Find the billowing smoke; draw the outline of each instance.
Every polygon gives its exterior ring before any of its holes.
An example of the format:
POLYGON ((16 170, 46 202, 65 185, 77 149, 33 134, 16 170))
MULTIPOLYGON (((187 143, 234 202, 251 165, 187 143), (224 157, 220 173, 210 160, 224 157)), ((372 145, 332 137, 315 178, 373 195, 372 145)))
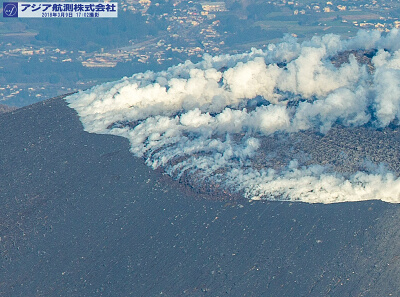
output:
MULTIPOLYGON (((383 36, 377 31, 360 31, 353 39, 341 40, 339 36, 330 34, 301 43, 289 35, 281 43, 269 45, 266 50, 253 49, 247 54, 213 56, 205 55, 202 61, 196 64, 187 62, 158 73, 147 71, 71 95, 67 99, 69 106, 77 111, 87 132, 119 135, 130 139, 132 153, 145 159, 147 164, 155 168, 161 167, 176 179, 191 175, 199 183, 210 182, 224 189, 242 194, 249 199, 285 200, 324 203, 378 199, 391 202, 400 202, 400 179, 393 173, 378 164, 371 170, 364 169, 346 173, 335 171, 330 164, 309 164, 294 154, 279 166, 274 166, 274 156, 280 155, 278 151, 266 151, 269 144, 276 140, 279 135, 283 138, 307 131, 325 134, 334 126, 350 127, 367 126, 379 129, 398 122, 400 114, 400 33, 396 29, 383 36), (374 53, 366 63, 361 63, 356 56, 356 51, 369 51, 374 53)), ((291 150, 281 146, 278 150, 291 150)))

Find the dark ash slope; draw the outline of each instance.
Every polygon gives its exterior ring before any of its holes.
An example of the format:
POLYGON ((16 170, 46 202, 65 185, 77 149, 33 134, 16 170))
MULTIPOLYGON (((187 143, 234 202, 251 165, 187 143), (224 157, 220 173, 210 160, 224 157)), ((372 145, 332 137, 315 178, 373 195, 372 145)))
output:
POLYGON ((203 199, 184 191, 175 183, 150 169, 130 154, 127 140, 117 137, 85 133, 74 111, 68 108, 62 98, 57 98, 4 114, 0 119, 0 296, 248 296, 400 296, 399 234, 398 229, 400 219, 398 206, 375 201, 329 205, 317 205, 282 203, 217 202, 203 199))

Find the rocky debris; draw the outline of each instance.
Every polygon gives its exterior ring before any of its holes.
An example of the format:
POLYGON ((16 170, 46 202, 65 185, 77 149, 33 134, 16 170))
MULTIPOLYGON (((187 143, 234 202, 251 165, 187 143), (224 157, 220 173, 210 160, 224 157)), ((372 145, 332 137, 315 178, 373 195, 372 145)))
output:
POLYGON ((349 59, 350 55, 353 55, 357 61, 359 63, 367 66, 368 73, 372 73, 375 69, 371 61, 377 52, 376 48, 370 50, 353 50, 345 51, 332 58, 331 59, 332 64, 339 68, 342 64, 347 63, 349 63, 349 59))
MULTIPOLYGON (((304 166, 317 165, 325 166, 328 171, 340 173, 344 176, 349 176, 359 171, 374 173, 381 168, 391 171, 396 175, 400 175, 400 128, 387 127, 381 130, 366 126, 358 127, 352 127, 334 126, 328 133, 324 135, 315 131, 303 131, 296 133, 277 133, 271 136, 260 137, 261 145, 256 156, 251 159, 251 167, 258 170, 272 168, 278 172, 286 169, 291 161, 296 160, 300 168, 304 166)), ((220 183, 203 176, 201 170, 183 173, 179 178, 179 182, 190 190, 215 200, 242 200, 243 194, 222 186, 223 177, 220 183)), ((218 170, 214 175, 224 175, 229 168, 218 170)), ((170 165, 175 165, 185 158, 181 158, 172 161, 170 165)))
POLYGON ((290 134, 278 134, 271 138, 263 138, 262 147, 259 154, 256 159, 254 166, 261 168, 267 165, 279 170, 287 166, 291 160, 296 159, 300 166, 305 166, 315 164, 331 167, 335 171, 344 174, 350 174, 360 171, 373 171, 382 164, 387 169, 397 174, 400 174, 400 163, 399 159, 400 139, 399 128, 386 128, 382 130, 377 130, 370 127, 351 127, 335 126, 325 135, 312 131, 306 131, 290 134))

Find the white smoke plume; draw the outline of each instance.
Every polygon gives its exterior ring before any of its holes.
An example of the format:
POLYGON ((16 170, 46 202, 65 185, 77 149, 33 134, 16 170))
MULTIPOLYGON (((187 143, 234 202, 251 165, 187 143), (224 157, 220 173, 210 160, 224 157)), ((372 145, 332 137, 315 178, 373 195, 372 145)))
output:
POLYGON ((205 55, 202 61, 196 64, 187 62, 158 73, 149 71, 97 86, 91 89, 74 94, 66 98, 69 106, 77 111, 87 132, 119 135, 130 139, 132 153, 145 159, 147 164, 155 168, 162 167, 172 176, 179 178, 185 174, 196 176, 200 181, 209 180, 223 188, 242 193, 248 199, 262 199, 300 201, 314 203, 328 203, 377 199, 396 203, 400 202, 400 179, 385 169, 374 172, 360 171, 345 175, 332 171, 331 167, 314 164, 303 166, 294 158, 285 166, 279 169, 259 165, 260 160, 256 158, 262 149, 262 142, 271 140, 274 134, 290 134, 312 129, 326 134, 334 124, 353 128, 367 124, 380 129, 400 119, 400 32, 395 29, 383 36, 377 31, 360 31, 353 39, 341 40, 339 36, 330 34, 301 43, 292 37, 285 37, 281 43, 269 45, 266 50, 253 49, 247 54, 213 56, 205 55), (335 66, 331 59, 346 50, 378 50, 371 62, 374 71, 370 71, 351 54, 348 61, 335 66))

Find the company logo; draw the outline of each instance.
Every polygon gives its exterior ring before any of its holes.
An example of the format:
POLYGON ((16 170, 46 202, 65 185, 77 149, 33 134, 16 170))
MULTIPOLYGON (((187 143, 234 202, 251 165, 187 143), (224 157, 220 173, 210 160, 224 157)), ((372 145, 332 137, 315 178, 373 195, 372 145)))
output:
POLYGON ((118 2, 67 2, 61 1, 63 2, 3 2, 3 17, 34 18, 114 18, 118 17, 118 2))
POLYGON ((19 18, 114 18, 118 17, 118 2, 106 2, 102 3, 96 2, 66 2, 3 2, 3 17, 6 18, 12 17, 19 18))
POLYGON ((16 2, 4 2, 3 5, 3 17, 18 17, 18 3, 16 2))

